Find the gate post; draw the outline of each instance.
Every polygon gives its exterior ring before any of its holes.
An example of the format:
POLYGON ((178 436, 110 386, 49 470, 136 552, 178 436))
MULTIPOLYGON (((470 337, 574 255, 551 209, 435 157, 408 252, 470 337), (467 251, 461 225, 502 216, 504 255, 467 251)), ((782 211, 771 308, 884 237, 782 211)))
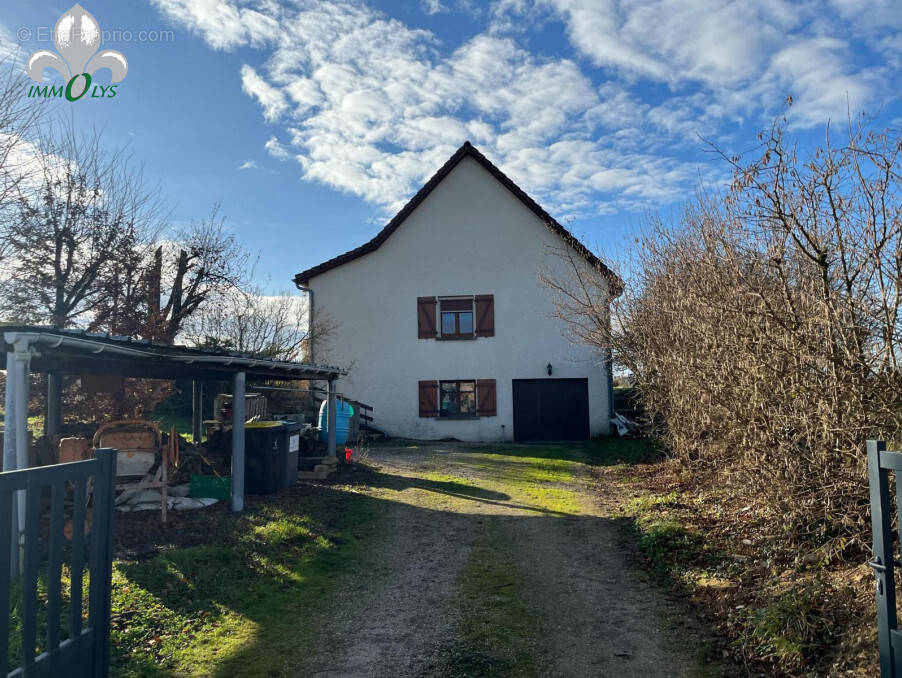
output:
MULTIPOLYGON (((7 351, 6 358, 5 415, 5 419, 3 443, 3 472, 17 469, 16 458, 16 426, 10 426, 10 422, 16 421, 15 406, 16 402, 15 395, 17 373, 15 367, 15 354, 7 351)), ((0 517, 4 513, 7 508, 11 511, 6 519, 11 522, 10 541, 10 577, 14 579, 19 575, 19 531, 18 492, 11 494, 11 502, 9 507, 0 507, 0 517)))
POLYGON ((893 678, 895 674, 891 637, 891 629, 897 628, 897 621, 894 576, 895 558, 891 525, 891 509, 888 485, 888 471, 880 467, 880 455, 887 449, 884 441, 867 440, 868 471, 873 541, 873 558, 869 564, 874 570, 876 582, 876 599, 881 676, 885 678, 893 678))
POLYGON ((94 624, 95 650, 94 654, 96 675, 102 678, 109 676, 109 658, 112 562, 112 525, 116 478, 116 449, 98 449, 95 456, 101 463, 101 472, 95 478, 95 482, 92 539, 97 539, 97 569, 101 570, 99 580, 96 584, 92 571, 90 595, 94 598, 96 606, 96 620, 94 624))

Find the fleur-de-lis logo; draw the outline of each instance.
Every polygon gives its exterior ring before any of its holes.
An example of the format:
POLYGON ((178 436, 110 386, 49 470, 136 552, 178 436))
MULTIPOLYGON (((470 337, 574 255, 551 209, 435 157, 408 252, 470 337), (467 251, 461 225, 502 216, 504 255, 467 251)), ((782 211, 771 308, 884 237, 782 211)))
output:
POLYGON ((60 17, 53 30, 53 41, 59 53, 48 50, 38 50, 31 55, 26 64, 26 72, 33 81, 42 82, 44 68, 52 68, 58 71, 67 83, 80 74, 93 75, 98 69, 110 68, 113 83, 120 82, 126 76, 128 68, 127 60, 122 53, 112 50, 105 50, 98 52, 101 42, 101 32, 98 22, 87 10, 76 4, 60 17))

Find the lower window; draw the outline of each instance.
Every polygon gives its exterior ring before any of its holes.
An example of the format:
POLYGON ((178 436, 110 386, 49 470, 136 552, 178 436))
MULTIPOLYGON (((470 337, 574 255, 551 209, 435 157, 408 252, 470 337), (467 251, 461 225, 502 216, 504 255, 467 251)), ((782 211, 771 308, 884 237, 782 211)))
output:
POLYGON ((473 379, 468 381, 440 381, 440 405, 439 416, 444 417, 464 417, 477 415, 476 402, 476 383, 473 379))

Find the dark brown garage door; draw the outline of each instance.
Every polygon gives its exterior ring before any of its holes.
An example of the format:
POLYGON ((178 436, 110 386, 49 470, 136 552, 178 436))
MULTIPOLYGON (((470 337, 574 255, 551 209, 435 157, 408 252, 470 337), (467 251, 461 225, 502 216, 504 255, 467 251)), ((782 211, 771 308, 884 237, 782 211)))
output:
POLYGON ((588 379, 533 379, 531 380, 513 380, 513 404, 514 438, 517 442, 586 440, 589 436, 588 379))

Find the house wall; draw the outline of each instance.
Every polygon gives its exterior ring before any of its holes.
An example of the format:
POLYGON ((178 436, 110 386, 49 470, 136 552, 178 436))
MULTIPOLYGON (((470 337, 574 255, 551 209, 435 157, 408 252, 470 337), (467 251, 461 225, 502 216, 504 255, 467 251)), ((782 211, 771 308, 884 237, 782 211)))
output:
POLYGON ((547 245, 560 247, 564 241, 546 228, 536 216, 475 160, 465 157, 377 250, 313 278, 310 282, 317 314, 327 314, 338 326, 329 342, 315 346, 316 360, 349 368, 349 374, 339 382, 338 391, 373 406, 376 426, 392 435, 422 439, 454 438, 471 441, 513 440, 512 379, 547 378, 546 364, 553 364, 553 378, 588 377, 591 434, 603 434, 609 431, 607 370, 596 349, 569 344, 563 323, 553 317, 552 293, 537 279, 540 270, 564 270, 564 263, 547 253, 547 245), (448 296, 494 294, 496 336, 464 341, 442 341, 418 338, 416 299, 421 296, 448 296), (418 417, 418 384, 419 380, 496 379, 498 416, 461 420, 418 417))

